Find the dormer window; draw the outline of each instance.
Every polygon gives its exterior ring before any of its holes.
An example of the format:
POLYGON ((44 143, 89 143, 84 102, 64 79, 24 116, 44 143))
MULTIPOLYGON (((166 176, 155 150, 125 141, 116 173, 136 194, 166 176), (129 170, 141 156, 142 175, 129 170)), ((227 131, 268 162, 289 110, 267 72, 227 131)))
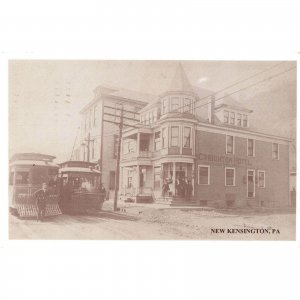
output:
POLYGON ((230 123, 231 125, 235 125, 235 112, 230 112, 230 123))
POLYGON ((188 98, 184 98, 183 105, 183 112, 193 113, 192 112, 192 99, 188 98))
POLYGON ((229 123, 229 112, 225 110, 224 113, 224 123, 229 123))
POLYGON ((179 97, 172 97, 171 100, 171 111, 174 112, 174 111, 177 112, 179 111, 180 99, 179 97))
POLYGON ((248 115, 245 115, 244 113, 243 118, 243 127, 248 127, 248 115))
POLYGON ((235 126, 244 127, 249 127, 248 114, 244 114, 233 111, 228 110, 224 110, 223 113, 223 120, 224 124, 227 124, 235 126))
POLYGON ((237 114, 237 121, 236 125, 238 126, 242 126, 242 114, 238 113, 237 114))
POLYGON ((147 113, 145 119, 145 124, 148 125, 149 123, 149 113, 147 113))

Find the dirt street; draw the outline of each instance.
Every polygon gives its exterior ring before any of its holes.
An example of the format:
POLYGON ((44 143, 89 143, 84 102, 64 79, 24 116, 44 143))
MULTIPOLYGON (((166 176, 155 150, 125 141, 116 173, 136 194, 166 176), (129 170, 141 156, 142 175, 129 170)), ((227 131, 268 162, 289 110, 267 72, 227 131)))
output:
POLYGON ((262 212, 258 213, 241 211, 223 211, 196 209, 172 208, 154 208, 150 206, 143 206, 130 205, 122 207, 120 212, 116 213, 112 212, 108 206, 104 211, 82 215, 64 215, 48 218, 42 223, 32 219, 20 219, 10 215, 9 234, 10 239, 70 239, 83 240, 112 239, 133 239, 137 240, 142 239, 186 239, 205 240, 209 239, 218 240, 295 240, 295 227, 296 219, 294 213, 278 213, 262 212))

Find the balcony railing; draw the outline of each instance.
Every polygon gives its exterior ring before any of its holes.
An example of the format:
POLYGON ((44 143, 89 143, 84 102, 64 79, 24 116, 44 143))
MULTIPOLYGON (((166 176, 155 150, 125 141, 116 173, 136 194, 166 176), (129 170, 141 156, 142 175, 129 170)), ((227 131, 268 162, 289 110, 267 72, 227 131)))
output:
POLYGON ((135 159, 140 157, 141 158, 151 158, 152 156, 152 152, 148 151, 141 151, 139 152, 132 152, 125 154, 122 155, 122 158, 126 160, 135 159))

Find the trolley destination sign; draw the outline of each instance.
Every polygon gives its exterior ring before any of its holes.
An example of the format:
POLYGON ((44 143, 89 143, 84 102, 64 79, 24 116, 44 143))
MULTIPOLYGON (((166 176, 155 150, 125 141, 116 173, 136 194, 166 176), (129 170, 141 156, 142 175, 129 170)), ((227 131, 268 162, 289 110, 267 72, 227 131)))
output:
POLYGON ((203 153, 198 153, 196 156, 198 160, 203 161, 205 161, 215 165, 224 165, 239 166, 243 166, 248 167, 246 166, 251 166, 251 162, 247 159, 238 157, 232 157, 220 155, 216 155, 203 153))

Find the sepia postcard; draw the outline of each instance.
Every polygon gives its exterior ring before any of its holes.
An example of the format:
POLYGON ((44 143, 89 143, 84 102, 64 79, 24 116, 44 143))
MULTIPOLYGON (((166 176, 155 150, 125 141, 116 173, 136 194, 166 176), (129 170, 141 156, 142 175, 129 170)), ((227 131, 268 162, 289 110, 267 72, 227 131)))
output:
POLYGON ((52 240, 250 240, 296 240, 296 83, 297 61, 223 61, 185 60, 179 61, 87 60, 9 60, 9 200, 9 239, 52 240))

